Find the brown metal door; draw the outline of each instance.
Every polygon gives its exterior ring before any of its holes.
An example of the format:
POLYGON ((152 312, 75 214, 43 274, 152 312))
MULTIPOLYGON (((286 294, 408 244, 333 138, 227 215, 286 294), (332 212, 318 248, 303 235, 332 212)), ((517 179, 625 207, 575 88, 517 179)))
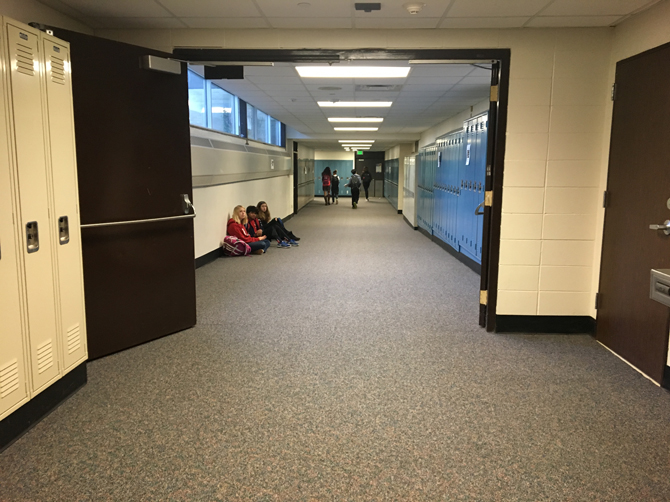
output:
POLYGON ((616 90, 613 114, 607 196, 600 281, 600 303, 597 320, 597 339, 658 382, 662 380, 668 344, 668 308, 649 299, 650 268, 670 268, 670 238, 661 231, 649 230, 649 224, 659 224, 670 218, 670 91, 670 44, 658 48, 619 62, 616 71, 616 90))
POLYGON ((71 43, 73 94, 82 234, 82 249, 89 357, 96 358, 193 326, 196 320, 195 301, 194 238, 192 219, 161 219, 186 215, 183 193, 192 199, 187 77, 184 64, 181 76, 141 69, 140 58, 145 55, 170 56, 153 50, 62 30, 54 29, 54 35, 71 43))

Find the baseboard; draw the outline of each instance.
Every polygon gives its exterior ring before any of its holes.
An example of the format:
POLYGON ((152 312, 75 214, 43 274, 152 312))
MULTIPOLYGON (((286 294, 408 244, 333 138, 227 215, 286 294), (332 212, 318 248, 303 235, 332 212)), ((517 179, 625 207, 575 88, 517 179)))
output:
POLYGON ((6 448, 55 409, 87 382, 86 361, 71 371, 0 422, 0 452, 6 448))
POLYGON ((421 227, 417 227, 417 230, 422 234, 428 238, 432 240, 432 234, 430 233, 426 230, 421 227))
POLYGON ((399 214, 403 214, 403 213, 402 209, 398 209, 397 212, 399 214))
POLYGON ((464 264, 469 268, 479 275, 481 275, 481 265, 469 257, 458 251, 449 244, 434 236, 432 236, 431 239, 442 248, 464 264))
POLYGON ((195 268, 197 269, 214 261, 219 258, 223 254, 221 252, 221 248, 218 248, 206 254, 195 259, 195 268))
POLYGON ((664 369, 663 379, 661 384, 663 388, 670 390, 670 366, 666 365, 664 369))
POLYGON ((589 316, 539 316, 517 315, 496 315, 496 322, 495 331, 500 333, 507 332, 554 334, 595 334, 596 320, 589 316))
POLYGON ((403 215, 403 219, 412 229, 416 230, 419 228, 415 226, 407 219, 407 217, 403 215))

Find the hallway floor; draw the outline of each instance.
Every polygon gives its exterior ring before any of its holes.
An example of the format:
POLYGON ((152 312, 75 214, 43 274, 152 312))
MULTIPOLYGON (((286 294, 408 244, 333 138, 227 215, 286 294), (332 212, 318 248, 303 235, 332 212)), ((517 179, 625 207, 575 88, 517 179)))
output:
POLYGON ((362 200, 355 211, 347 199, 327 208, 320 199, 310 204, 286 225, 302 238, 299 248, 269 250, 266 255, 220 259, 197 270, 198 323, 196 327, 88 364, 89 383, 0 455, 0 501, 461 501, 670 501, 670 394, 651 383, 586 335, 516 335, 487 333, 477 325, 479 277, 406 223, 384 199, 362 200))

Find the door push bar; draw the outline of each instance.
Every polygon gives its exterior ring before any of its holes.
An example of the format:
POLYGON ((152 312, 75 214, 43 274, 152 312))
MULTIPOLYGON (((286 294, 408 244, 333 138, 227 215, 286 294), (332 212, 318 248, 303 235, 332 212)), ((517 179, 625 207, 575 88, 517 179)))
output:
POLYGON ((173 216, 135 220, 111 222, 84 224, 79 227, 83 228, 87 228, 137 224, 184 219, 192 219, 196 217, 196 212, 194 207, 187 194, 181 194, 184 208, 184 212, 189 214, 173 216), (187 213, 190 209, 191 213, 187 213))

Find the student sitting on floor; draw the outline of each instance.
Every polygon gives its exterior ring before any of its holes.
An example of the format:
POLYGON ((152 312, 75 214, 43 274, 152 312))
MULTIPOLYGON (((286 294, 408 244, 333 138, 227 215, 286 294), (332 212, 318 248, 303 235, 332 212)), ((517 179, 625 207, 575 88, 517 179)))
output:
MULTIPOLYGON (((250 235, 258 237, 265 235, 268 239, 277 241, 277 247, 284 248, 290 248, 291 246, 290 242, 291 240, 290 236, 278 225, 271 225, 266 228, 263 223, 258 217, 258 209, 254 206, 248 206, 246 210, 248 222, 245 226, 250 235)), ((294 240, 294 245, 298 245, 297 244, 294 240)))
MULTIPOLYGON (((257 205, 259 218, 263 223, 265 230, 268 225, 271 226, 277 225, 281 227, 284 231, 289 236, 291 240, 296 242, 300 240, 300 238, 296 236, 290 231, 286 229, 281 219, 279 218, 272 218, 267 204, 265 201, 260 201, 257 205)), ((294 245, 294 242, 290 242, 291 245, 294 245)))
POLYGON ((259 237, 251 236, 244 225, 247 223, 247 217, 245 208, 239 204, 233 210, 233 215, 229 220, 227 226, 227 234, 236 237, 245 242, 250 246, 253 254, 263 254, 270 246, 270 242, 265 235, 259 237))

